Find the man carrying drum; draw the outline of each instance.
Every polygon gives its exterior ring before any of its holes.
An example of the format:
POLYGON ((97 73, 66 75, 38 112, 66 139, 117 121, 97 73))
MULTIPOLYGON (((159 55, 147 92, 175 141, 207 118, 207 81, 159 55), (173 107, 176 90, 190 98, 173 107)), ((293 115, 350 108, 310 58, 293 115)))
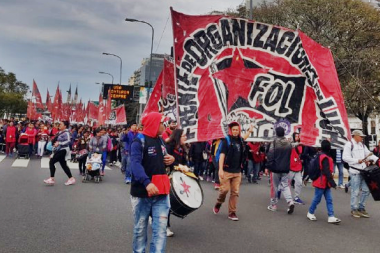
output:
POLYGON ((370 160, 375 162, 379 159, 370 152, 366 146, 362 143, 364 135, 362 131, 358 130, 352 132, 352 138, 351 142, 346 142, 343 152, 343 159, 349 166, 349 172, 351 180, 351 213, 353 217, 358 218, 362 217, 366 218, 370 217, 365 208, 365 202, 369 195, 369 190, 367 185, 363 177, 360 173, 360 171, 365 169, 368 165, 370 160), (361 195, 359 194, 361 189, 361 195))
POLYGON ((145 126, 143 132, 138 134, 131 146, 131 169, 132 173, 131 192, 131 199, 134 217, 133 253, 141 253, 146 251, 147 241, 147 231, 149 216, 152 215, 152 240, 150 246, 150 252, 165 252, 167 234, 166 236, 167 223, 170 206, 169 194, 170 188, 169 178, 166 173, 165 167, 170 165, 175 161, 174 157, 168 154, 163 140, 159 137, 165 129, 163 123, 165 118, 159 113, 155 112, 151 112, 142 119, 142 124, 145 126))

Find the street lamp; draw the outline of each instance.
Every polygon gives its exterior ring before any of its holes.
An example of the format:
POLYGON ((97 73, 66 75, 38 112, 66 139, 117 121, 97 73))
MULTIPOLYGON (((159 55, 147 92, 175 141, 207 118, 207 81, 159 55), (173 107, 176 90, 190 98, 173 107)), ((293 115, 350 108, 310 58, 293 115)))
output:
POLYGON ((120 56, 114 54, 108 53, 103 52, 103 55, 114 56, 120 59, 120 86, 122 83, 121 84, 122 77, 122 60, 120 56))
MULTIPOLYGON (((138 22, 146 24, 150 26, 152 30, 152 39, 151 43, 150 60, 149 71, 148 78, 149 84, 148 86, 150 91, 151 87, 151 77, 152 59, 153 44, 154 40, 154 30, 153 26, 149 23, 148 22, 135 19, 126 18, 125 21, 130 22, 138 22)), ((149 95, 150 95, 148 91, 148 101, 149 99, 149 95)))
MULTIPOLYGON (((135 19, 127 18, 126 17, 125 21, 130 22, 137 22, 146 24, 150 26, 152 30, 151 51, 150 49, 150 63, 149 67, 148 82, 149 82, 148 87, 147 98, 147 102, 148 104, 150 94, 150 90, 152 85, 151 81, 151 77, 152 59, 153 44, 154 40, 154 30, 153 26, 149 23, 145 21, 135 19)), ((141 104, 139 109, 140 111, 139 113, 141 117, 142 110, 142 106, 141 104)))
POLYGON ((114 82, 114 78, 112 74, 104 72, 99 72, 99 74, 103 74, 110 75, 112 78, 112 85, 114 82))

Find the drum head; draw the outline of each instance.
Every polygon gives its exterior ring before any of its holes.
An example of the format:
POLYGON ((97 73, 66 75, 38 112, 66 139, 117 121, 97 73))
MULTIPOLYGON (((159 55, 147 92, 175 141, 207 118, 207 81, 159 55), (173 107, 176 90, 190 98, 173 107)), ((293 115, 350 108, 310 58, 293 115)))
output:
POLYGON ((189 177, 181 172, 175 170, 172 174, 172 186, 171 186, 174 190, 178 198, 186 205, 191 208, 195 208, 195 209, 199 208, 202 204, 203 200, 203 196, 202 191, 198 182, 193 178, 189 177))

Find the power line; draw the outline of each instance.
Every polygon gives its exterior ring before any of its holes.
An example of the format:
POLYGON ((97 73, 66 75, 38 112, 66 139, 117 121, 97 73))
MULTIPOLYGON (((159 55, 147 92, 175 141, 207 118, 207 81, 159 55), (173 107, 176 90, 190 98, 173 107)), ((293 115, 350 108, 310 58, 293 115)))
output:
POLYGON ((169 14, 164 28, 161 35, 159 42, 156 49, 155 53, 157 53, 158 50, 161 42, 162 38, 167 26, 170 16, 170 14, 169 14))

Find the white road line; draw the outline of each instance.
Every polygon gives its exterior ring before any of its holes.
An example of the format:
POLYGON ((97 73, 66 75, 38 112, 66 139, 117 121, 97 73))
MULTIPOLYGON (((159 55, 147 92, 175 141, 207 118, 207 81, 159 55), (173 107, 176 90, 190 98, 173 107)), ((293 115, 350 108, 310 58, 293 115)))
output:
POLYGON ((13 162, 12 167, 22 168, 26 168, 27 167, 30 160, 31 159, 17 159, 13 162))
POLYGON ((0 162, 7 157, 3 155, 1 155, 0 158, 0 162))
POLYGON ((41 168, 49 168, 49 162, 50 158, 46 157, 42 157, 44 158, 41 158, 41 168))
MULTIPOLYGON (((41 160, 41 168, 49 168, 49 164, 50 158, 46 157, 43 157, 41 160)), ((69 161, 67 161, 67 164, 70 169, 78 169, 79 171, 79 167, 78 163, 74 163, 69 161)), ((107 166, 106 165, 105 170, 113 170, 111 169, 107 166)))

